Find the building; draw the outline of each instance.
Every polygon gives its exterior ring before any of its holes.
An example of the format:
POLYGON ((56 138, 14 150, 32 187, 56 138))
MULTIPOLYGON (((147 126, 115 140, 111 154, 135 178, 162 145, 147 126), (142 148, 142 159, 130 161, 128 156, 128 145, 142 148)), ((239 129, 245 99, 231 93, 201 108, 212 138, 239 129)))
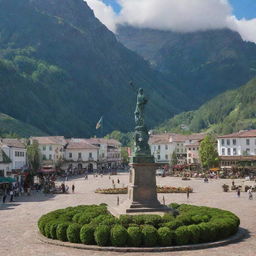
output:
POLYGON ((152 154, 155 158, 156 163, 169 164, 172 160, 173 153, 175 153, 177 157, 177 165, 182 165, 198 163, 200 162, 199 157, 199 142, 207 135, 202 133, 196 134, 186 135, 171 133, 166 133, 162 134, 150 135, 149 143, 151 150, 152 154))
POLYGON ((221 163, 221 169, 230 169, 240 167, 245 167, 252 168, 252 166, 256 165, 256 130, 246 130, 226 135, 220 136, 217 137, 218 143, 218 153, 220 157, 221 163))
POLYGON ((64 137, 62 136, 49 136, 45 137, 32 137, 30 138, 31 142, 35 140, 36 141, 38 142, 40 151, 42 156, 43 164, 44 165, 53 165, 60 161, 64 159, 64 148, 67 143, 64 137))
POLYGON ((121 153, 121 144, 119 141, 112 139, 96 138, 86 139, 87 143, 88 143, 98 147, 99 149, 98 163, 98 167, 99 169, 110 168, 116 168, 120 166, 121 166, 122 162, 121 153))
POLYGON ((0 150, 0 177, 4 177, 9 176, 9 175, 11 171, 11 160, 1 148, 0 150))
POLYGON ((73 139, 67 140, 67 144, 65 147, 64 163, 63 165, 64 169, 72 169, 77 168, 78 170, 87 169, 88 171, 92 171, 97 168, 98 159, 99 151, 99 147, 93 145, 88 143, 86 139, 77 139, 71 138, 73 139))

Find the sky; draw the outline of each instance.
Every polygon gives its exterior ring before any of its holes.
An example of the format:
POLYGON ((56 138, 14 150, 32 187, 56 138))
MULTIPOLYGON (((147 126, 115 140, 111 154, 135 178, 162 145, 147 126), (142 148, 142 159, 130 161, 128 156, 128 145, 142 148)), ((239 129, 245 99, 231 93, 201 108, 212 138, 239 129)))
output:
POLYGON ((246 41, 256 42, 256 0, 85 0, 93 10, 96 17, 112 31, 115 32, 118 24, 125 24, 142 28, 148 28, 164 30, 170 30, 180 32, 191 32, 210 29, 214 29, 229 28, 240 33, 241 37, 246 41))

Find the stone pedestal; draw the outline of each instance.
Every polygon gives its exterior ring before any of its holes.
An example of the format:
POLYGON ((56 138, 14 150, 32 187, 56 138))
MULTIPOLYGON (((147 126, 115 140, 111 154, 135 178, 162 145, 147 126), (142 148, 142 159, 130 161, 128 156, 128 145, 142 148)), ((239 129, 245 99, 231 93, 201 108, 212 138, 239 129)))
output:
POLYGON ((148 213, 157 214, 162 214, 166 212, 172 212, 172 209, 168 208, 167 206, 163 205, 159 202, 157 198, 156 183, 156 170, 158 165, 153 162, 155 161, 148 161, 148 163, 131 163, 130 165, 131 167, 129 176, 128 195, 128 199, 122 204, 118 207, 114 208, 110 210, 114 215, 129 214, 144 214, 148 213))

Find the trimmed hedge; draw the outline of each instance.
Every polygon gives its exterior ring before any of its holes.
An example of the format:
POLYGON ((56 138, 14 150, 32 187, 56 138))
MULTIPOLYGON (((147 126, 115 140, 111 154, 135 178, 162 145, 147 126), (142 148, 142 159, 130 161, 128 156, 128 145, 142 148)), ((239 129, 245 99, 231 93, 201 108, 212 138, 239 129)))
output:
POLYGON ((71 207, 54 211, 42 216, 38 221, 38 227, 41 233, 48 238, 75 243, 81 243, 91 245, 96 244, 99 246, 130 246, 135 247, 144 246, 148 247, 192 244, 217 241, 217 240, 224 239, 236 233, 238 229, 240 222, 239 218, 234 214, 230 212, 214 208, 196 206, 184 204, 170 204, 176 211, 174 215, 170 214, 166 214, 162 217, 158 215, 122 215, 118 218, 111 215, 108 211, 106 205, 95 205, 71 207))

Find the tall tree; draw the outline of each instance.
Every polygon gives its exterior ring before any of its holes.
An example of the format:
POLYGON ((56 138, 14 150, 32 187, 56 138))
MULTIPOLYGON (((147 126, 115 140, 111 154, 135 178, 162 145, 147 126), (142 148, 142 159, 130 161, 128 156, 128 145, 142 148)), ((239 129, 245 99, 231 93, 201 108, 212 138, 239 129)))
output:
POLYGON ((41 155, 38 143, 37 141, 33 141, 31 145, 31 143, 28 143, 27 148, 27 157, 29 168, 31 169, 32 173, 36 173, 36 171, 40 168, 41 162, 41 155))
POLYGON ((216 141, 215 137, 211 135, 207 135, 204 139, 200 144, 199 153, 201 162, 203 167, 205 168, 209 168, 218 166, 219 162, 219 159, 216 145, 216 141))
POLYGON ((172 167, 176 165, 177 165, 178 161, 177 155, 175 151, 172 153, 172 154, 170 162, 170 166, 172 167))

